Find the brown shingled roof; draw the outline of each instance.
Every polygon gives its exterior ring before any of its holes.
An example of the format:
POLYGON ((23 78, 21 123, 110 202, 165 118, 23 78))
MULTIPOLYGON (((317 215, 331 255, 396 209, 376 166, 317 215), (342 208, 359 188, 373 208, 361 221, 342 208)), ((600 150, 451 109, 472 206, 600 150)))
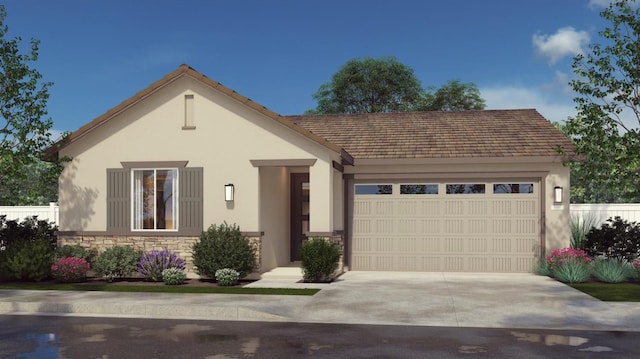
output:
POLYGON ((448 112, 421 112, 342 115, 320 115, 286 116, 293 122, 343 148, 356 159, 405 159, 485 157, 514 157, 559 156, 559 147, 570 157, 576 153, 572 142, 534 109, 525 110, 495 110, 448 112))

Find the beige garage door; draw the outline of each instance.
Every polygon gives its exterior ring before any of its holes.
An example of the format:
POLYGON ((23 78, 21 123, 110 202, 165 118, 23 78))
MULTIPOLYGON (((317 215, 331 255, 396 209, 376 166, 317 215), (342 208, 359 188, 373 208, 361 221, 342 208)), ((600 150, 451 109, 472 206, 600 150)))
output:
POLYGON ((352 270, 415 271, 491 272, 530 272, 533 266, 535 255, 540 249, 540 207, 539 182, 524 182, 520 181, 469 182, 455 181, 435 183, 380 183, 354 184, 354 195, 351 258, 352 270))

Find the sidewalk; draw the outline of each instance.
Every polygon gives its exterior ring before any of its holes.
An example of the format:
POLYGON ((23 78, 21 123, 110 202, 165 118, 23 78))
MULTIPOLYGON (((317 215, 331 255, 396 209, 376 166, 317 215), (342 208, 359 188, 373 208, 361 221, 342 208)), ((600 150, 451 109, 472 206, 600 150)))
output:
POLYGON ((621 303, 603 302, 546 277, 524 274, 347 272, 332 284, 314 284, 298 283, 293 279, 265 279, 251 283, 249 287, 321 288, 320 292, 313 296, 135 293, 0 290, 0 314, 76 315, 84 316, 215 320, 278 321, 286 322, 327 323, 469 327, 640 331, 640 303, 621 303))

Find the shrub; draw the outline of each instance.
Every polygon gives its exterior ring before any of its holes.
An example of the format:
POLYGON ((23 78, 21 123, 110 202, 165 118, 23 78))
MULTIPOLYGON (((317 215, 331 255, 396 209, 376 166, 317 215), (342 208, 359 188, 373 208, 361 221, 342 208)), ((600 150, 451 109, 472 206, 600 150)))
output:
POLYGON ((158 282, 163 280, 163 270, 171 268, 176 268, 181 270, 185 270, 185 262, 174 253, 169 250, 153 250, 143 254, 138 262, 137 267, 137 272, 149 280, 158 282))
POLYGON ((329 282, 334 279, 341 253, 338 245, 322 238, 312 238, 302 242, 301 255, 303 277, 306 282, 329 282))
POLYGON ((51 266, 53 262, 54 253, 50 243, 46 240, 27 240, 29 241, 16 242, 2 252, 2 271, 6 277, 11 279, 22 280, 40 281, 50 277, 51 273, 51 266))
POLYGON ((162 270, 162 278, 163 282, 167 285, 179 285, 185 282, 186 277, 186 273, 181 269, 174 267, 173 267, 162 270))
POLYGON ((89 264, 91 264, 98 254, 97 249, 93 248, 85 248, 79 245, 65 245, 56 249, 56 258, 66 258, 70 257, 81 258, 85 260, 89 264))
POLYGON ((199 240, 192 246, 193 256, 193 263, 197 273, 202 276, 210 278, 215 278, 215 274, 218 269, 229 268, 236 270, 239 274, 241 279, 250 273, 256 268, 255 249, 248 239, 242 235, 238 226, 234 224, 230 227, 226 222, 219 226, 211 225, 207 231, 203 232, 199 240))
POLYGON ((552 272, 554 278, 564 283, 581 283, 585 282, 590 278, 590 274, 589 267, 584 261, 578 258, 569 258, 561 262, 556 266, 552 272))
POLYGON ((595 227, 602 222, 599 218, 591 213, 587 213, 587 215, 583 216, 571 215, 570 220, 570 231, 571 229, 570 247, 575 249, 579 249, 583 248, 586 242, 586 235, 595 227))
POLYGON ((534 274, 542 276, 547 276, 551 277, 552 275, 547 262, 545 259, 542 259, 537 262, 536 263, 533 269, 534 274))
POLYGON ((608 283, 618 283, 623 282, 634 275, 634 267, 626 261, 615 258, 599 258, 591 263, 591 274, 600 281, 608 283))
POLYGON ((109 248, 95 258, 94 263, 94 269, 97 274, 109 281, 113 281, 113 279, 121 277, 128 277, 135 273, 137 267, 137 263, 142 254, 142 251, 138 251, 128 246, 116 246, 109 248))
POLYGON ((90 268, 89 263, 84 258, 70 257, 58 258, 51 267, 51 271, 53 278, 60 282, 69 283, 86 281, 87 273, 90 268))
POLYGON ((230 268, 223 268, 216 271, 215 276, 216 282, 217 280, 218 285, 223 286, 231 286, 236 285, 240 277, 240 273, 230 268))
POLYGON ((15 220, 7 220, 5 215, 0 215, 0 247, 10 247, 14 243, 18 243, 30 240, 43 240, 49 243, 52 249, 57 246, 57 234, 56 236, 57 226, 53 223, 42 220, 38 220, 36 216, 27 217, 22 222, 18 222, 15 220))
POLYGON ((588 265, 592 260, 585 251, 580 249, 566 248, 562 248, 560 249, 556 249, 551 251, 550 255, 546 256, 545 259, 549 270, 555 277, 554 273, 559 266, 564 263, 571 262, 575 261, 584 265, 588 265))
POLYGON ((631 261, 638 257, 640 253, 640 226, 635 222, 629 222, 618 217, 613 219, 609 218, 599 229, 595 228, 590 231, 586 236, 586 240, 584 248, 588 254, 594 257, 599 256, 603 256, 607 258, 616 258, 631 261))
POLYGON ((637 258, 632 262, 632 266, 635 270, 635 277, 640 278, 640 258, 637 258))

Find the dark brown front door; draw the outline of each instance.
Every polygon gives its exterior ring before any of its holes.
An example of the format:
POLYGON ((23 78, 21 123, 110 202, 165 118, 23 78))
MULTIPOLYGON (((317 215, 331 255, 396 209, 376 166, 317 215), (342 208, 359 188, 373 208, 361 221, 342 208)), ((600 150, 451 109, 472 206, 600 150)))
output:
POLYGON ((290 235, 291 249, 291 261, 299 261, 301 258, 301 246, 309 230, 309 193, 310 188, 309 183, 309 173, 291 173, 291 191, 290 195, 291 201, 290 209, 291 217, 291 231, 290 235))

